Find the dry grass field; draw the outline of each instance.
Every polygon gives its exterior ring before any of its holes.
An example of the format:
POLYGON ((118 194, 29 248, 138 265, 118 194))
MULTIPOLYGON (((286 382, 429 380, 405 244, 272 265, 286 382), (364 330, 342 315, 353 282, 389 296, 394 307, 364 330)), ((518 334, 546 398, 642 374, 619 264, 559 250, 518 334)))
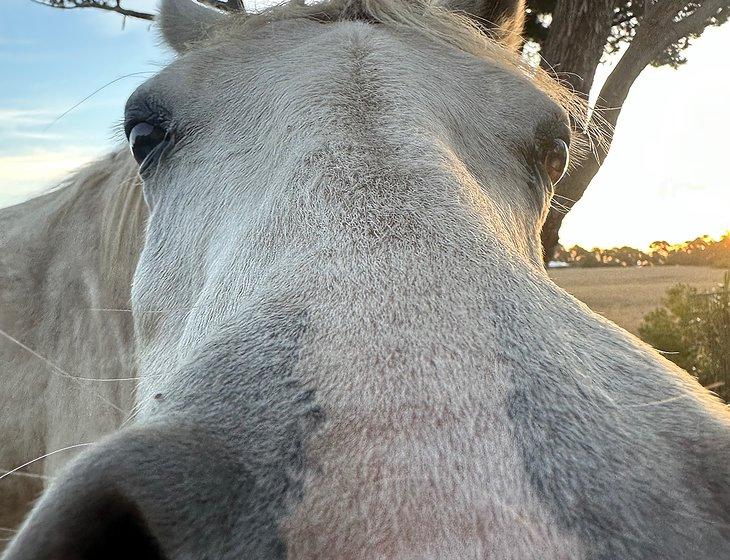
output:
POLYGON ((659 305, 667 289, 675 283, 683 283, 695 286, 702 290, 710 288, 715 284, 722 281, 723 269, 683 266, 656 266, 658 267, 550 269, 549 274, 557 284, 596 311, 634 334, 638 334, 638 328, 644 315, 659 305))

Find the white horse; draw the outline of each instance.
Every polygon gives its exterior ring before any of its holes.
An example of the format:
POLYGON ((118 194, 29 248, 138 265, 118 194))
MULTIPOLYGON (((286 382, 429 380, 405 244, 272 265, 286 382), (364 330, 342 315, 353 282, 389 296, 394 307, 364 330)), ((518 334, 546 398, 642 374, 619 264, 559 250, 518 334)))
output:
POLYGON ((522 1, 455 0, 439 6, 393 0, 335 0, 311 7, 297 3, 253 16, 221 14, 187 0, 164 0, 160 24, 165 38, 181 55, 129 98, 125 126, 135 160, 120 152, 80 173, 64 189, 0 213, 2 428, 0 459, 5 470, 48 452, 64 450, 0 479, 3 527, 12 528, 33 496, 35 477, 53 479, 3 556, 4 560, 201 559, 673 559, 718 560, 730 548, 730 416, 714 396, 634 337, 598 316, 554 285, 541 267, 538 232, 568 156, 570 96, 514 55, 522 1), (61 470, 75 446, 94 442, 61 470), (474 23, 490 21, 489 37, 474 23))

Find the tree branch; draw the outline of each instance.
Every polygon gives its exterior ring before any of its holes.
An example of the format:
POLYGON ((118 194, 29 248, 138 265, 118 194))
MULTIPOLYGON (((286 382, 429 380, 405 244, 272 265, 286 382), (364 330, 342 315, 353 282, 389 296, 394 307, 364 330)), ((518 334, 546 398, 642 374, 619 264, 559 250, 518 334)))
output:
POLYGON ((673 23, 671 30, 673 32, 665 38, 665 48, 690 35, 699 34, 708 26, 710 20, 726 10, 730 11, 730 4, 726 1, 707 2, 697 9, 691 14, 673 23))
POLYGON ((154 20, 154 15, 149 13, 126 9, 122 7, 118 1, 111 5, 104 2, 89 0, 30 0, 33 2, 42 5, 59 9, 69 9, 92 8, 114 12, 127 17, 131 17, 144 20, 154 20))
POLYGON ((648 17, 643 19, 633 40, 602 87, 599 96, 599 103, 604 107, 600 112, 611 127, 616 125, 623 104, 634 82, 643 70, 665 50, 678 41, 691 34, 700 35, 712 19, 727 6, 727 0, 710 0, 705 2, 693 12, 677 21, 678 14, 686 5, 686 0, 673 0, 675 1, 656 4, 648 17))
MULTIPOLYGON (((156 16, 151 13, 143 12, 132 10, 122 7, 122 0, 30 0, 33 2, 42 5, 58 9, 70 9, 93 8, 117 13, 126 17, 131 17, 144 20, 153 20, 156 16)), ((244 5, 243 0, 228 0, 227 2, 222 0, 198 0, 201 2, 219 10, 228 11, 244 11, 244 5)))

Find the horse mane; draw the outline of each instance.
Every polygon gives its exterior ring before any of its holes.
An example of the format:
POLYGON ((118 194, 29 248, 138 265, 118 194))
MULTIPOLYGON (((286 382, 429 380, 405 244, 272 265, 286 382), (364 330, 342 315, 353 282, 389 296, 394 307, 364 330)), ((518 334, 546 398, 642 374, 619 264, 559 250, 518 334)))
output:
POLYGON ((98 208, 100 213, 98 225, 100 255, 99 270, 105 286, 113 291, 128 289, 124 279, 131 279, 131 274, 136 264, 142 242, 144 225, 147 215, 147 209, 144 203, 138 168, 128 149, 124 146, 84 166, 71 175, 53 190, 62 190, 71 191, 71 199, 78 200, 91 196, 100 198, 98 208))
MULTIPOLYGON (((135 267, 142 244, 144 227, 147 217, 147 209, 142 192, 142 181, 138 172, 138 166, 126 147, 111 154, 112 175, 107 179, 111 183, 109 197, 102 213, 101 228, 101 266, 102 276, 112 280, 120 274, 125 275, 130 274, 135 267)), ((85 172, 93 176, 101 171, 93 163, 85 172)))

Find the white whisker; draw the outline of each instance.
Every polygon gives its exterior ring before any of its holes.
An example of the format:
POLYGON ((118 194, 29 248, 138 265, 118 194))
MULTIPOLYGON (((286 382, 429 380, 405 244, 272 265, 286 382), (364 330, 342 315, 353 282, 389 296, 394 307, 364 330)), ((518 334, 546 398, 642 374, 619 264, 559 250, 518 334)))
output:
POLYGON ((9 471, 4 474, 0 475, 0 481, 7 477, 13 475, 24 468, 28 466, 55 454, 78 448, 91 446, 94 443, 82 443, 65 447, 45 454, 23 464, 9 471))
POLYGON ((42 131, 46 131, 71 112, 80 106, 85 102, 111 85, 123 80, 131 77, 146 76, 154 74, 154 72, 149 71, 139 72, 132 73, 118 77, 101 86, 65 111, 48 124, 42 131))
POLYGON ((569 202, 576 204, 578 201, 565 196, 561 195, 557 193, 554 193, 553 196, 556 197, 560 198, 569 202))
MULTIPOLYGON (((77 381, 111 382, 126 381, 133 381, 138 379, 138 377, 118 378, 113 379, 95 378, 76 376, 69 373, 59 367, 54 363, 17 339, 5 331, 0 328, 0 335, 7 339, 46 364, 56 373, 66 378, 77 381)), ((107 401, 110 405, 115 406, 111 403, 107 401)), ((100 395, 99 397, 103 399, 100 395)))
POLYGON ((4 469, 0 469, 0 474, 11 476, 9 475, 27 478, 46 480, 50 480, 51 478, 50 476, 34 473, 16 472, 12 472, 8 470, 4 469))
MULTIPOLYGON (((155 310, 143 311, 138 311, 138 313, 145 314, 161 314, 174 312, 179 311, 189 311, 195 308, 170 308, 168 309, 155 310)), ((105 312, 128 313, 133 313, 133 309, 117 308, 89 308, 90 311, 105 312)))
POLYGON ((139 412, 146 402, 150 400, 154 400, 154 397, 150 397, 147 399, 141 399, 135 404, 125 420, 122 423, 120 427, 123 428, 130 424, 136 418, 139 412))

